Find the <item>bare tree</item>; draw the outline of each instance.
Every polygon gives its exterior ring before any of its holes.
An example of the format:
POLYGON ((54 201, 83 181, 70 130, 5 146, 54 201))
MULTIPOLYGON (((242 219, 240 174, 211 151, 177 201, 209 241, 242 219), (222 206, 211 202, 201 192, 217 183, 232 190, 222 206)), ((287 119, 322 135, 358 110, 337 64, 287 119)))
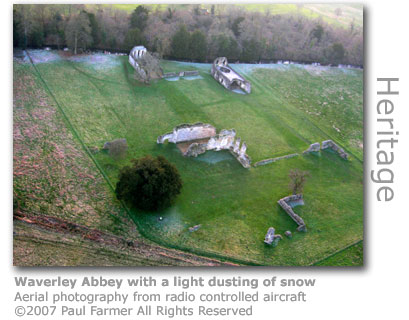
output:
POLYGON ((92 43, 91 29, 90 22, 88 16, 86 12, 83 11, 78 14, 71 16, 68 22, 66 29, 66 35, 67 45, 74 50, 74 54, 77 54, 77 49, 80 48, 86 49, 86 47, 92 43))
MULTIPOLYGON (((191 34, 198 30, 205 35, 209 50, 206 58, 211 58, 220 53, 226 54, 228 59, 244 61, 271 60, 288 60, 327 63, 341 63, 363 65, 363 30, 360 21, 351 21, 348 29, 329 24, 321 18, 305 18, 302 13, 290 15, 277 15, 268 11, 268 5, 265 12, 250 12, 242 7, 231 5, 212 5, 212 14, 206 15, 200 14, 200 7, 196 5, 184 6, 170 5, 164 10, 158 8, 148 13, 141 9, 142 14, 137 17, 138 24, 142 21, 141 36, 146 42, 142 43, 152 52, 157 52, 164 57, 172 56, 171 38, 178 32, 180 25, 185 25, 187 31, 191 34), (338 54, 333 56, 335 43, 341 44, 345 51, 335 50, 338 54), (228 45, 223 45, 221 34, 229 39, 228 45), (231 50, 224 49, 230 46, 231 50)), ((126 38, 130 29, 130 13, 111 6, 72 5, 14 5, 15 46, 27 47, 38 47, 44 45, 67 45, 75 52, 90 46, 107 49, 120 50, 129 50, 129 44, 126 38), (95 23, 88 17, 90 13, 95 15, 95 23)), ((343 7, 333 6, 333 13, 340 18, 345 15, 343 7)), ((195 59, 190 56, 186 56, 187 59, 195 59)), ((342 49, 338 44, 335 49, 342 49)))
POLYGON ((289 186, 293 194, 298 194, 303 192, 304 185, 309 175, 309 171, 304 171, 297 169, 292 169, 294 170, 290 170, 289 174, 290 182, 289 186))

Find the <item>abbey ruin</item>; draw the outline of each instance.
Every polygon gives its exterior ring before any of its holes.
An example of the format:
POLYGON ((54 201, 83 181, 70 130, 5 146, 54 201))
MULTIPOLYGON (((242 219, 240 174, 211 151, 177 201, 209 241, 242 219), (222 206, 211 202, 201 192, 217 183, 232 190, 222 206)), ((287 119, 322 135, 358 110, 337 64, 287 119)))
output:
POLYGON ((211 73, 215 80, 217 81, 227 89, 233 91, 237 91, 249 94, 251 91, 251 86, 250 82, 246 81, 243 77, 231 68, 228 64, 227 58, 223 57, 219 57, 214 60, 211 70, 211 73))
POLYGON ((150 54, 144 46, 135 46, 130 52, 128 60, 130 64, 131 64, 135 71, 135 78, 139 80, 144 82, 148 82, 152 79, 161 79, 163 76, 163 71, 161 67, 160 68, 160 63, 159 59, 154 56, 150 54))
POLYGON ((217 131, 215 127, 209 124, 199 123, 194 124, 182 124, 174 128, 172 132, 162 135, 157 138, 157 143, 162 144, 166 141, 177 144, 178 147, 184 156, 195 157, 209 150, 217 151, 224 150, 228 150, 241 164, 245 168, 251 168, 251 158, 246 154, 247 146, 245 142, 241 143, 241 139, 236 137, 236 131, 233 129, 229 130, 223 129, 217 135, 217 131))

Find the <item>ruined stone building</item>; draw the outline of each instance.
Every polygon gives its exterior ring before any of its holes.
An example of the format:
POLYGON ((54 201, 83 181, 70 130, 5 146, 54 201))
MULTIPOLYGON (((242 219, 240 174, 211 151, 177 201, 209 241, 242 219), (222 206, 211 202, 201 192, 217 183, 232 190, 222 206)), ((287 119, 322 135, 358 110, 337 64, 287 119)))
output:
POLYGON ((159 59, 154 56, 150 54, 144 46, 136 46, 130 51, 129 58, 129 62, 135 70, 135 78, 141 81, 148 82, 152 79, 160 79, 163 75, 163 71, 160 65, 159 59))
POLYGON ((177 144, 178 147, 184 156, 191 156, 195 157, 209 150, 217 151, 224 150, 228 150, 241 164, 244 168, 250 168, 251 164, 250 157, 246 154, 247 146, 245 142, 241 143, 241 139, 236 137, 236 133, 234 129, 228 130, 222 130, 217 134, 215 127, 209 124, 199 123, 193 124, 183 124, 174 128, 172 132, 162 135, 157 138, 157 143, 162 144, 166 141, 177 144))
POLYGON ((233 91, 238 90, 249 94, 251 91, 251 86, 250 82, 246 81, 242 76, 235 71, 228 65, 228 61, 226 57, 219 57, 214 60, 212 67, 211 73, 215 80, 217 81, 227 89, 233 91))
POLYGON ((143 46, 135 46, 131 51, 129 55, 129 63, 135 68, 139 66, 138 62, 136 61, 138 60, 144 56, 147 52, 147 49, 143 46))

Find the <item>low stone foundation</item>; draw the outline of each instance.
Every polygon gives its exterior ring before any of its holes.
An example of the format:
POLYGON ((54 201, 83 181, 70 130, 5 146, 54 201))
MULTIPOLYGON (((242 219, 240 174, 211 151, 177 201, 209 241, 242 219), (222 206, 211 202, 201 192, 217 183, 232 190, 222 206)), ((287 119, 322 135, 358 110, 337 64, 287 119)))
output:
POLYGON ((291 195, 283 198, 278 201, 278 203, 289 216, 296 222, 298 226, 297 230, 300 231, 306 232, 307 230, 305 223, 302 218, 293 211, 291 204, 291 202, 297 202, 303 199, 303 195, 302 194, 298 194, 296 195, 291 195))
POLYGON ((298 153, 294 153, 296 154, 291 154, 279 157, 267 159, 259 161, 254 164, 254 167, 256 167, 264 165, 275 162, 281 160, 290 158, 295 157, 299 155, 298 153))
POLYGON ((167 141, 178 144, 178 145, 183 144, 183 148, 179 148, 184 156, 195 157, 209 150, 218 151, 223 150, 227 150, 241 163, 244 168, 251 168, 251 158, 246 154, 247 146, 245 142, 241 143, 241 139, 236 137, 236 132, 234 129, 228 130, 225 129, 221 130, 219 134, 216 133, 216 128, 209 124, 199 123, 195 124, 183 124, 174 128, 173 132, 162 135, 157 138, 157 143, 161 144, 167 141))
POLYGON ((183 71, 183 75, 179 75, 182 76, 197 76, 199 75, 199 71, 198 70, 194 70, 192 71, 183 71))
POLYGON ((167 78, 178 77, 178 73, 174 72, 167 72, 169 73, 164 73, 162 77, 163 78, 167 78))
POLYGON ((174 72, 164 73, 162 77, 163 78, 183 77, 186 76, 197 76, 199 75, 199 71, 198 70, 195 70, 191 71, 186 71, 174 72))
POLYGON ((321 147, 319 142, 318 142, 311 144, 307 150, 302 153, 304 154, 312 152, 319 152, 321 148, 321 150, 327 149, 331 149, 337 153, 340 157, 346 160, 348 159, 348 154, 340 147, 334 142, 331 140, 326 140, 322 142, 322 147, 321 147))
POLYGON ((305 153, 315 152, 319 152, 321 148, 320 143, 318 142, 311 144, 307 150, 302 153, 306 154, 305 153))

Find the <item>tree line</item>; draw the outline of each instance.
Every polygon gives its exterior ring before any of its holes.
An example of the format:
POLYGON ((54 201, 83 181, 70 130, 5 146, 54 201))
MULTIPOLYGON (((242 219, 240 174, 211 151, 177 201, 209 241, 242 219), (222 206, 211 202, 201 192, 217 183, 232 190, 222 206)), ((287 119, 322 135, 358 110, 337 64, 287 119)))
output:
POLYGON ((363 65, 363 30, 352 22, 348 29, 328 24, 321 19, 313 19, 298 15, 272 15, 268 13, 250 12, 240 8, 223 5, 213 5, 209 11, 197 5, 183 6, 168 6, 166 10, 152 10, 140 4, 131 13, 108 6, 100 5, 59 5, 38 4, 34 5, 14 5, 13 16, 13 47, 27 48, 37 48, 48 46, 58 48, 69 47, 75 54, 90 49, 96 49, 128 52, 134 45, 143 45, 164 58, 185 60, 201 62, 210 61, 219 56, 225 56, 231 61, 254 62, 277 60, 289 60, 305 62, 316 62, 328 64, 344 64, 363 65))

